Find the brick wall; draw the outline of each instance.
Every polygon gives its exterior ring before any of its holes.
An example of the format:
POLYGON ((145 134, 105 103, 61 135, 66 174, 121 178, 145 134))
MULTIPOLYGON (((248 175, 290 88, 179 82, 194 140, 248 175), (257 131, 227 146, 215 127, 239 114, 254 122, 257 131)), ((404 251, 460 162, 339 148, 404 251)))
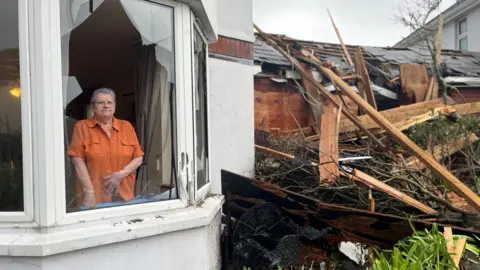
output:
POLYGON ((241 40, 231 38, 223 36, 219 36, 217 42, 209 45, 209 52, 240 58, 245 59, 253 60, 253 43, 241 40))

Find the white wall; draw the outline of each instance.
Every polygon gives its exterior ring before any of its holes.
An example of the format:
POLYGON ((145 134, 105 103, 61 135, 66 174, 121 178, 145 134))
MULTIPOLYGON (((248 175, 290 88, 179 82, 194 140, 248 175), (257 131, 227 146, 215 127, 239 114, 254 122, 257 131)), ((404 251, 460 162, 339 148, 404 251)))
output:
POLYGON ((443 49, 450 49, 454 50, 457 49, 456 46, 456 22, 454 21, 449 23, 448 23, 443 26, 442 41, 443 41, 442 46, 443 49))
POLYGON ((254 89, 252 72, 253 66, 244 64, 211 58, 209 58, 209 92, 210 150, 210 154, 212 185, 212 191, 215 193, 221 193, 220 180, 220 170, 224 169, 247 176, 253 176, 254 162, 254 89))
POLYGON ((221 261, 219 250, 221 213, 219 212, 210 225, 194 229, 165 234, 158 236, 129 241, 66 253, 43 258, 21 257, 10 258, 6 257, 0 257, 0 269, 11 270, 103 270, 109 269, 116 270, 147 269, 165 269, 186 270, 197 269, 207 270, 220 269, 221 261))
POLYGON ((247 41, 254 42, 253 25, 253 8, 251 0, 218 0, 218 9, 217 13, 218 23, 218 34, 220 35, 227 36, 233 38, 247 41))
POLYGON ((457 29, 457 21, 466 17, 467 18, 468 38, 468 51, 480 52, 480 31, 477 29, 480 29, 480 6, 468 12, 465 16, 462 16, 445 24, 443 28, 443 49, 458 49, 457 29))
POLYGON ((467 16, 468 40, 468 49, 469 51, 473 51, 480 52, 480 7, 478 7, 470 12, 467 16))

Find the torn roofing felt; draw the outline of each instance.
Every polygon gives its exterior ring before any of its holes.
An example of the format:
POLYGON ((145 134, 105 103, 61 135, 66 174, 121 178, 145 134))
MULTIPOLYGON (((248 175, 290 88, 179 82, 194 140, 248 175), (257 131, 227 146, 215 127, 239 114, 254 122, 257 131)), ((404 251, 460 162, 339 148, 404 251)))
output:
MULTIPOLYGON (((399 71, 398 66, 401 64, 409 64, 413 63, 426 64, 430 64, 432 58, 429 51, 425 49, 415 48, 397 48, 366 46, 361 46, 364 58, 370 70, 373 67, 377 68, 391 79, 399 76, 399 71)), ((474 77, 480 77, 480 53, 470 52, 463 52, 452 50, 442 50, 441 62, 443 63, 443 77, 453 76, 474 77)), ((339 69, 347 72, 351 69, 346 62, 340 44, 336 44, 319 42, 296 40, 288 37, 277 35, 276 37, 292 46, 301 46, 307 50, 312 51, 316 56, 325 61, 332 61, 339 69)), ((273 48, 261 40, 257 37, 254 48, 254 60, 256 64, 260 64, 267 63, 282 66, 291 66, 290 62, 273 48)), ((355 54, 356 46, 346 45, 346 46, 352 58, 355 54)))

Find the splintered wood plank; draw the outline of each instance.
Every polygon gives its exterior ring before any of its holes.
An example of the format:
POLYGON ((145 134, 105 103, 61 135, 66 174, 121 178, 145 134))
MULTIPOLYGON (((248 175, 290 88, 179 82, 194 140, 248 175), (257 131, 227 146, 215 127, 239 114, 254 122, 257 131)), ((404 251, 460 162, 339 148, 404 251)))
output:
MULTIPOLYGON (((379 112, 388 120, 393 123, 399 122, 408 118, 427 113, 432 109, 443 107, 446 105, 451 105, 455 103, 450 97, 446 103, 441 99, 435 99, 430 101, 424 102, 403 106, 392 109, 379 112)), ((375 128, 379 128, 379 126, 369 115, 363 115, 358 117, 358 118, 366 128, 371 129, 375 128)), ((343 120, 340 124, 340 133, 352 132, 357 129, 354 124, 347 120, 343 120)), ((470 109, 473 110, 477 107, 474 105, 470 105, 470 109)), ((455 108, 457 106, 452 106, 460 113, 459 109, 455 108)), ((480 103, 479 105, 479 111, 480 109, 480 103)))
POLYGON ((456 267, 459 267, 459 264, 464 252, 466 244, 466 238, 464 237, 460 237, 457 242, 454 252, 455 253, 452 257, 453 260, 456 267))
POLYGON ((353 66, 353 63, 348 50, 344 43, 344 42, 339 31, 337 27, 329 10, 327 8, 327 11, 331 20, 333 26, 337 36, 341 45, 345 56, 350 66, 353 66))
MULTIPOLYGON (((436 80, 436 78, 435 77, 431 77, 429 83, 425 97, 425 99, 423 100, 427 101, 432 99, 432 96, 434 91, 436 80)), ((437 96, 438 94, 438 87, 437 89, 437 96)))
POLYGON ((335 182, 339 174, 338 159, 338 146, 337 123, 338 113, 339 109, 330 102, 326 102, 324 105, 324 112, 321 116, 320 125, 319 157, 320 183, 330 183, 335 182))
POLYGON ((358 86, 360 93, 361 96, 366 100, 367 100, 370 105, 376 109, 377 109, 377 105, 375 99, 373 90, 371 86, 371 82, 369 76, 368 71, 365 64, 361 47, 357 47, 357 49, 355 57, 355 72, 363 78, 358 82, 358 86))
POLYGON ((424 204, 404 193, 388 185, 365 173, 355 169, 352 176, 345 175, 355 181, 363 184, 370 188, 372 188, 385 193, 421 211, 425 213, 435 215, 439 213, 437 211, 424 204))
POLYGON ((421 102, 425 101, 425 99, 427 92, 430 79, 427 72, 426 66, 421 64, 400 64, 400 75, 401 85, 404 92, 408 100, 413 103, 421 102))
POLYGON ((444 237, 446 241, 446 244, 448 253, 453 253, 454 251, 455 246, 454 245, 452 229, 451 227, 445 227, 444 230, 444 237))

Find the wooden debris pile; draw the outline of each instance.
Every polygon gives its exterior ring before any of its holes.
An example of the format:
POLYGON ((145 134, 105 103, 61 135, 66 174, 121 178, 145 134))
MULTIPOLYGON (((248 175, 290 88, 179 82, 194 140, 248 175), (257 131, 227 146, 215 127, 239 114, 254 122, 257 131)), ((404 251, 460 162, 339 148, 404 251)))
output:
POLYGON ((440 222, 465 227, 480 228, 477 217, 480 210, 480 146, 477 135, 480 131, 480 121, 476 115, 480 112, 480 102, 458 104, 447 96, 439 94, 439 77, 428 75, 425 65, 411 64, 400 66, 400 77, 388 81, 393 86, 400 85, 409 101, 406 105, 379 111, 370 79, 369 64, 365 61, 362 49, 348 47, 343 44, 341 48, 327 53, 337 53, 344 56, 352 67, 351 72, 346 74, 334 68, 330 63, 323 61, 319 49, 299 44, 285 37, 267 34, 255 25, 259 36, 291 62, 296 71, 301 75, 302 84, 298 83, 308 101, 309 109, 316 124, 309 129, 301 128, 292 132, 271 132, 264 130, 256 130, 256 178, 293 192, 317 199, 322 202, 353 208, 402 216, 413 216, 425 221, 440 222), (322 80, 314 78, 312 71, 320 72, 322 80), (327 83, 333 84, 336 94, 326 88, 327 83))

